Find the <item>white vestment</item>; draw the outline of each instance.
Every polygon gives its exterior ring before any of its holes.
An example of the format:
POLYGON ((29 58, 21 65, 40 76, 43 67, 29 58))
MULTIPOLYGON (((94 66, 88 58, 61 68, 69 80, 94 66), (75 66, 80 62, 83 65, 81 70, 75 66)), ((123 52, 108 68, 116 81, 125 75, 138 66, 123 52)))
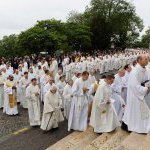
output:
POLYGON ((44 87, 48 82, 50 78, 50 76, 45 74, 42 76, 41 76, 40 80, 41 94, 41 101, 44 101, 44 87))
POLYGON ((26 98, 28 102, 28 112, 29 116, 30 126, 33 126, 40 125, 40 103, 39 96, 36 96, 35 93, 39 93, 40 95, 40 90, 38 86, 39 85, 34 86, 31 84, 27 87, 26 92, 26 98))
POLYGON ((23 76, 19 83, 19 87, 21 88, 21 104, 23 107, 24 108, 28 108, 28 102, 26 98, 26 89, 30 82, 28 78, 27 79, 24 77, 23 76))
POLYGON ((90 121, 90 125, 94 127, 94 132, 98 133, 109 132, 113 131, 113 130, 119 126, 120 126, 119 120, 114 108, 113 104, 113 100, 110 99, 111 90, 111 86, 109 85, 105 82, 104 84, 100 85, 99 86, 94 98, 91 116, 90 121), (111 101, 111 103, 109 104, 106 103, 109 101, 111 101), (105 110, 106 111, 105 113, 101 112, 105 110))
POLYGON ((66 118, 67 119, 69 118, 70 108, 71 108, 71 104, 72 96, 71 98, 72 92, 72 87, 68 84, 67 84, 64 89, 63 93, 64 101, 64 115, 66 118))
POLYGON ((60 98, 59 97, 59 93, 57 92, 54 94, 49 91, 48 91, 45 96, 44 99, 44 107, 42 120, 41 127, 42 130, 46 130, 47 131, 53 128, 57 128, 58 127, 58 123, 64 120, 61 110, 61 107, 59 106, 63 105, 60 103, 62 103, 60 98))
POLYGON ((139 133, 146 133, 150 132, 150 108, 149 110, 147 103, 146 105, 145 97, 147 94, 148 88, 143 86, 141 86, 141 83, 146 81, 148 77, 146 69, 141 67, 138 63, 132 72, 131 72, 128 84, 127 99, 127 104, 125 109, 125 113, 123 118, 123 122, 126 124, 127 124, 128 128, 129 131, 133 131, 139 133))
POLYGON ((113 104, 117 113, 119 120, 121 121, 123 116, 124 110, 123 105, 125 105, 125 103, 122 97, 122 91, 123 85, 122 78, 117 74, 115 77, 114 83, 112 85, 112 97, 115 101, 113 104))
POLYGON ((1 75, 0 76, 0 108, 3 108, 4 104, 4 84, 6 80, 5 76, 1 75))
POLYGON ((71 103, 71 107, 69 116, 68 125, 68 131, 72 130, 70 129, 81 131, 85 131, 87 129, 88 121, 88 108, 89 100, 90 100, 88 92, 87 93, 83 93, 83 88, 85 88, 89 89, 90 87, 88 80, 87 81, 83 81, 82 78, 78 78, 80 79, 77 79, 73 85, 72 90, 73 97, 71 103))
POLYGON ((12 90, 13 85, 14 86, 16 87, 17 83, 15 81, 11 81, 7 80, 4 85, 4 104, 3 113, 6 113, 8 115, 14 115, 18 114, 17 103, 16 97, 14 97, 15 102, 16 101, 14 106, 12 108, 10 104, 11 103, 9 99, 9 95, 13 95, 13 97, 15 93, 13 88, 12 90))

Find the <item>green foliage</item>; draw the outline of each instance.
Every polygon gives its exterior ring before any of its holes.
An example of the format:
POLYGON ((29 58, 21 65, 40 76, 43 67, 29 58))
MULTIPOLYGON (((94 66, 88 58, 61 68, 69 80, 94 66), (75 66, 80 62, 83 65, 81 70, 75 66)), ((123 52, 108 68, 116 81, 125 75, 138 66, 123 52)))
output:
POLYGON ((17 55, 19 55, 18 46, 18 36, 13 34, 9 36, 4 36, 2 40, 0 40, 0 55, 3 56, 9 56, 13 57, 17 55))
POLYGON ((87 7, 85 11, 82 15, 80 14, 74 13, 70 14, 70 19, 69 17, 68 21, 79 22, 86 25, 90 27, 92 34, 93 32, 92 39, 92 47, 95 48, 109 48, 111 44, 112 41, 115 42, 116 46, 124 48, 124 47, 128 46, 133 43, 132 42, 138 38, 139 34, 139 33, 143 28, 143 24, 142 20, 138 17, 135 11, 135 7, 130 3, 125 0, 92 0, 91 3, 90 7, 87 7))
POLYGON ((34 27, 26 31, 21 33, 19 36, 19 43, 20 47, 26 51, 32 52, 33 53, 37 53, 41 51, 47 51, 51 54, 54 54, 54 52, 60 50, 67 51, 76 50, 77 47, 78 49, 80 44, 82 47, 86 47, 91 46, 90 36, 91 34, 89 29, 87 26, 78 24, 79 23, 65 23, 52 19, 54 20, 47 20, 38 22, 34 27))
POLYGON ((141 44, 143 48, 149 48, 150 46, 150 27, 149 27, 145 34, 145 35, 142 36, 141 44))

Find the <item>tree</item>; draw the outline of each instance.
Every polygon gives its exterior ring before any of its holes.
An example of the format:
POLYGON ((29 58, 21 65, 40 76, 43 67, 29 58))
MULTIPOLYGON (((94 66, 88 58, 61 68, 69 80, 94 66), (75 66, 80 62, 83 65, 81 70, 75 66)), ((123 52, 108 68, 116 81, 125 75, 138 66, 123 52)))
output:
POLYGON ((8 57, 12 57, 18 55, 19 55, 18 46, 17 41, 18 43, 18 36, 14 34, 13 34, 9 36, 4 36, 2 40, 0 40, 0 55, 3 56, 8 57))
POLYGON ((141 43, 143 44, 141 44, 143 48, 149 48, 150 46, 150 26, 145 33, 146 34, 142 36, 142 37, 141 43))
POLYGON ((135 11, 135 7, 130 3, 125 0, 92 0, 91 3, 90 7, 86 7, 85 13, 78 15, 77 14, 69 17, 72 19, 68 19, 68 21, 73 20, 73 22, 79 22, 86 25, 90 27, 92 33, 92 46, 97 49, 100 48, 107 49, 105 48, 110 48, 111 42, 115 42, 116 46, 124 48, 125 47, 131 44, 132 42, 138 38, 139 34, 139 33, 143 28, 143 24, 142 20, 138 17, 135 11))
POLYGON ((58 20, 53 20, 55 19, 50 20, 38 21, 36 25, 28 30, 21 33, 18 38, 18 41, 20 48, 29 53, 38 53, 42 51, 46 51, 50 53, 51 54, 55 54, 55 51, 61 51, 68 52, 74 50, 78 50, 82 48, 85 49, 85 48, 89 48, 91 45, 91 40, 90 38, 91 34, 90 30, 87 26, 77 23, 65 23, 58 20))
POLYGON ((73 50, 84 50, 84 51, 89 49, 91 46, 91 38, 90 38, 92 34, 90 31, 90 28, 87 26, 83 25, 79 23, 68 22, 66 25, 66 29, 67 39, 69 46, 72 47, 73 50))
POLYGON ((43 51, 47 51, 52 54, 54 51, 55 50, 59 49, 61 45, 62 42, 63 44, 66 40, 66 36, 64 36, 62 35, 63 29, 63 23, 60 22, 62 21, 58 21, 53 19, 53 20, 38 21, 36 25, 33 27, 24 32, 22 32, 19 36, 19 43, 23 50, 27 51, 30 53, 37 53, 43 51))

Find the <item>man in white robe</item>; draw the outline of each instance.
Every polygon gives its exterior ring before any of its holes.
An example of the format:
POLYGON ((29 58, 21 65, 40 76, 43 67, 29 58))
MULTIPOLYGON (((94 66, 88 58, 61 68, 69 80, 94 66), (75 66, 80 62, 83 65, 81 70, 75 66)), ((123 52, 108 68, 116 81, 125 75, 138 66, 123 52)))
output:
POLYGON ((122 92, 124 87, 122 79, 123 76, 124 78, 125 72, 124 68, 122 68, 117 72, 119 73, 115 75, 115 79, 112 85, 112 98, 116 101, 113 103, 119 119, 121 121, 123 116, 125 104, 125 102, 122 97, 122 92))
POLYGON ((68 121, 71 106, 72 94, 72 90, 73 80, 69 80, 67 84, 64 88, 63 92, 64 104, 64 115, 68 121))
POLYGON ((3 108, 4 104, 4 84, 6 81, 5 75, 4 77, 1 71, 0 72, 0 109, 3 108))
POLYGON ((14 76, 14 79, 17 83, 17 102, 21 102, 21 87, 19 87, 19 82, 21 78, 21 73, 20 75, 19 70, 15 70, 15 72, 13 76, 14 76))
POLYGON ((27 87, 26 92, 26 97, 28 101, 28 112, 29 116, 30 126, 36 126, 40 125, 40 90, 37 84, 37 80, 38 79, 34 78, 31 80, 31 84, 27 87))
POLYGON ((96 71, 93 69, 91 69, 89 73, 90 73, 89 78, 90 79, 88 79, 91 85, 95 83, 96 81, 95 75, 96 71))
POLYGON ((22 108, 26 108, 27 110, 28 106, 28 102, 26 98, 26 89, 29 85, 31 81, 29 80, 28 76, 28 72, 24 72, 24 75, 21 79, 19 83, 19 87, 21 88, 21 97, 20 101, 21 99, 21 105, 24 107, 22 108))
POLYGON ((52 77, 55 77, 58 71, 58 64, 56 59, 54 58, 52 58, 52 64, 50 66, 50 72, 52 73, 52 77))
POLYGON ((145 97, 150 91, 150 87, 146 87, 141 84, 146 81, 148 78, 148 76, 147 71, 145 67, 148 63, 148 59, 146 55, 142 55, 137 58, 137 60, 138 64, 137 64, 132 72, 131 72, 128 85, 127 98, 127 104, 125 110, 125 115, 124 113, 122 128, 129 131, 133 131, 139 133, 146 133, 150 132, 150 110, 146 102, 145 97))
POLYGON ((3 113, 6 113, 8 115, 16 115, 18 114, 17 103, 17 84, 14 80, 13 76, 11 75, 9 75, 9 79, 5 82, 4 89, 4 95, 5 93, 4 97, 5 95, 4 100, 4 104, 3 113))
POLYGON ((55 83, 57 84, 59 81, 59 79, 62 74, 62 70, 58 70, 58 72, 55 77, 55 83))
POLYGON ((90 74, 86 71, 82 73, 82 77, 76 80, 74 84, 73 83, 72 92, 73 98, 71 102, 71 107, 69 116, 68 125, 68 131, 72 130, 71 129, 79 131, 85 131, 87 129, 88 121, 88 114, 89 100, 90 100, 88 92, 90 87, 90 85, 88 81, 89 75, 90 74))
POLYGON ((64 87, 66 86, 66 82, 65 78, 66 80, 66 75, 61 75, 60 78, 60 80, 57 84, 58 91, 60 95, 60 97, 62 100, 62 105, 64 108, 64 100, 63 93, 64 87))
POLYGON ((56 86, 52 86, 51 88, 46 94, 44 98, 44 107, 42 120, 41 125, 41 129, 47 131, 48 131, 53 128, 58 128, 59 121, 60 122, 64 120, 61 110, 61 108, 62 102, 59 96, 59 94, 57 90, 57 87, 56 86))
POLYGON ((130 73, 132 70, 131 66, 129 65, 125 65, 124 70, 125 68, 126 73, 125 71, 125 75, 122 79, 124 87, 123 86, 122 93, 122 98, 123 98, 126 104, 127 92, 128 82, 130 73))
POLYGON ((112 75, 107 75, 106 79, 104 83, 104 84, 99 85, 99 86, 96 93, 94 98, 92 110, 92 114, 90 120, 90 125, 93 126, 94 130, 94 132, 99 133, 110 132, 112 131, 119 126, 120 126, 119 120, 114 108, 113 104, 114 100, 111 99, 111 86, 109 86, 113 83, 114 79, 114 76, 112 75))
POLYGON ((41 76, 40 80, 41 94, 41 100, 43 103, 44 99, 44 87, 48 82, 50 78, 50 75, 49 70, 45 70, 45 74, 42 76, 41 76))

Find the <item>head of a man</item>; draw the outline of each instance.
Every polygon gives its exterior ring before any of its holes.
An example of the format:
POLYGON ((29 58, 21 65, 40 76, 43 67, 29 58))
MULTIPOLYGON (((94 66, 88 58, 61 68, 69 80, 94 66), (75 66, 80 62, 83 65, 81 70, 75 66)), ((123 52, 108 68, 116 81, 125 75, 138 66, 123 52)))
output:
POLYGON ((54 83, 54 79, 51 77, 50 76, 49 83, 50 84, 52 85, 54 83))
POLYGON ((132 69, 130 65, 128 63, 124 68, 127 72, 131 72, 132 69))
POLYGON ((48 75, 50 74, 49 70, 45 70, 45 74, 48 75))
POLYGON ((148 56, 144 54, 139 56, 138 55, 137 61, 140 66, 144 67, 148 65, 148 56))
POLYGON ((38 69, 41 70, 41 66, 39 64, 38 69))
POLYGON ((111 85, 114 81, 115 78, 113 74, 109 74, 107 75, 105 80, 107 84, 111 85))
POLYGON ((54 94, 57 92, 57 87, 56 86, 52 86, 50 90, 51 93, 54 94))
POLYGON ((68 82, 68 83, 72 88, 73 82, 73 80, 71 78, 68 82))
POLYGON ((61 75, 63 76, 59 76, 61 77, 59 78, 61 82, 64 82, 66 79, 66 75, 61 75))
POLYGON ((27 80, 28 76, 28 72, 24 72, 24 76, 27 80))
POLYGON ((122 77, 125 75, 125 71, 124 68, 120 68, 122 69, 119 69, 118 74, 121 78, 122 77))
POLYGON ((62 70, 58 70, 58 74, 61 75, 62 74, 62 70))
POLYGON ((30 68, 29 71, 31 73, 33 73, 33 68, 30 68))
POLYGON ((13 75, 9 75, 9 80, 11 81, 15 80, 14 79, 13 75))
POLYGON ((17 69, 14 71, 17 76, 19 73, 19 71, 17 69))
POLYGON ((84 81, 88 80, 89 76, 89 72, 85 71, 82 73, 82 80, 84 81))
POLYGON ((31 82, 33 86, 37 85, 37 80, 38 79, 34 78, 30 80, 32 81, 31 82))

